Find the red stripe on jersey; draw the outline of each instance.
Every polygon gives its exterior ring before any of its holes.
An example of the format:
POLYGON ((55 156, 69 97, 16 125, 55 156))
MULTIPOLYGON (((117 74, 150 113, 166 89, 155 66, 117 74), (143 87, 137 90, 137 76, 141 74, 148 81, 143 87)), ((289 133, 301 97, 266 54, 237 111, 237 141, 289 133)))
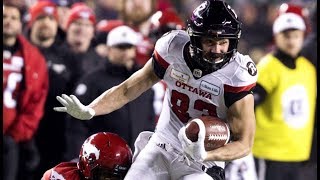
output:
POLYGON ((169 65, 169 63, 164 60, 158 53, 157 51, 154 51, 154 55, 155 59, 163 68, 167 69, 169 65))
POLYGON ((224 85, 224 91, 226 92, 237 93, 251 90, 256 84, 257 83, 252 83, 254 84, 247 85, 247 86, 235 87, 227 85, 224 85))

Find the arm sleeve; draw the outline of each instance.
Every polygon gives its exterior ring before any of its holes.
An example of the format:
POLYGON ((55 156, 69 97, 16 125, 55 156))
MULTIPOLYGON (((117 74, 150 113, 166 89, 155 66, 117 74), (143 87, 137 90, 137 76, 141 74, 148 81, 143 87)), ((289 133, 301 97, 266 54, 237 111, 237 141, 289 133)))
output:
POLYGON ((155 56, 152 56, 152 58, 153 68, 156 75, 161 79, 163 79, 164 75, 166 71, 166 68, 160 65, 158 61, 153 57, 155 56))
POLYGON ((238 87, 234 87, 226 85, 224 86, 225 92, 224 96, 225 100, 225 106, 229 108, 232 104, 246 96, 246 95, 254 93, 253 92, 253 90, 256 84, 254 83, 247 86, 238 87))

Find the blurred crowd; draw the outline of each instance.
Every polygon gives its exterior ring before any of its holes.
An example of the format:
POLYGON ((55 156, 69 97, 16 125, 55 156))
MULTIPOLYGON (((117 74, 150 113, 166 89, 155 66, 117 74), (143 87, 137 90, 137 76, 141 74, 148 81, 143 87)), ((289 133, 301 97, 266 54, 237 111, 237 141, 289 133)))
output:
MULTIPOLYGON (((63 161, 77 161, 79 149, 86 138, 95 133, 103 131, 108 131, 118 134, 126 140, 134 151, 134 142, 140 132, 148 130, 154 131, 161 108, 166 86, 162 81, 140 97, 118 110, 110 114, 93 118, 90 122, 79 121, 66 114, 53 111, 53 107, 59 106, 56 96, 62 94, 75 94, 85 104, 90 102, 104 91, 122 82, 144 65, 152 55, 155 42, 165 33, 174 29, 185 29, 186 21, 192 10, 200 4, 203 0, 47 0, 3 0, 3 39, 4 87, 4 106, 9 106, 8 110, 4 108, 4 120, 3 129, 4 145, 4 158, 8 164, 4 164, 5 180, 30 179, 40 179, 46 170, 63 161), (109 32, 116 27, 121 27, 117 35, 109 36, 109 32), (27 71, 23 71, 23 65, 27 71), (121 31, 123 36, 119 35, 121 31)), ((272 25, 275 19, 279 14, 288 10, 288 6, 279 6, 284 3, 291 4, 290 10, 300 15, 305 21, 307 26, 306 43, 311 44, 311 48, 306 48, 302 51, 313 64, 317 65, 316 42, 317 35, 316 0, 271 1, 263 0, 229 0, 243 24, 241 38, 237 49, 243 54, 248 54, 258 64, 260 59, 274 48, 272 25)), ((316 169, 316 129, 310 158, 313 163, 309 169, 316 169)), ((315 129, 317 125, 315 120, 315 129)))

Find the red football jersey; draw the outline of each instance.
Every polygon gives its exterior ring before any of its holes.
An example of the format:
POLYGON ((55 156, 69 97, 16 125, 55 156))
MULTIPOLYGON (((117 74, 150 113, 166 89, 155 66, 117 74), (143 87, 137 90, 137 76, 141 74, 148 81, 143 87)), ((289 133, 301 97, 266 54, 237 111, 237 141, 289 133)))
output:
POLYGON ((45 172, 42 178, 42 180, 81 180, 80 172, 77 167, 77 163, 75 162, 63 162, 45 172))

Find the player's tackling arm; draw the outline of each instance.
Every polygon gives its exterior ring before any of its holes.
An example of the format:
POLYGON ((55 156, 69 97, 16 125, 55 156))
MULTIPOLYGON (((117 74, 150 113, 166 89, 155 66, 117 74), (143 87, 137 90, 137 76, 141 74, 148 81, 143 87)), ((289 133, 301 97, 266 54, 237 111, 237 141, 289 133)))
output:
POLYGON ((207 152, 207 158, 204 160, 226 161, 229 161, 243 157, 249 154, 253 145, 255 130, 255 126, 254 103, 254 99, 252 94, 248 94, 248 95, 231 105, 228 111, 228 120, 230 123, 230 127, 233 134, 233 141, 225 145, 220 148, 207 152))
POLYGON ((122 106, 138 97, 144 92, 150 88, 156 83, 161 80, 156 76, 153 70, 152 64, 152 60, 149 60, 144 67, 135 73, 130 77, 122 83, 118 85, 111 88, 103 93, 92 102, 88 105, 95 111, 95 115, 100 115, 107 114, 122 107, 122 106))
POLYGON ((60 107, 54 107, 54 110, 60 112, 66 112, 72 116, 78 119, 83 120, 89 120, 94 116, 106 114, 118 109, 130 101, 136 98, 160 80, 154 72, 152 65, 152 60, 149 60, 144 67, 135 73, 124 82, 107 90, 103 93, 87 106, 83 105, 76 96, 72 95, 69 96, 64 94, 57 96, 57 100, 64 106, 60 107))

